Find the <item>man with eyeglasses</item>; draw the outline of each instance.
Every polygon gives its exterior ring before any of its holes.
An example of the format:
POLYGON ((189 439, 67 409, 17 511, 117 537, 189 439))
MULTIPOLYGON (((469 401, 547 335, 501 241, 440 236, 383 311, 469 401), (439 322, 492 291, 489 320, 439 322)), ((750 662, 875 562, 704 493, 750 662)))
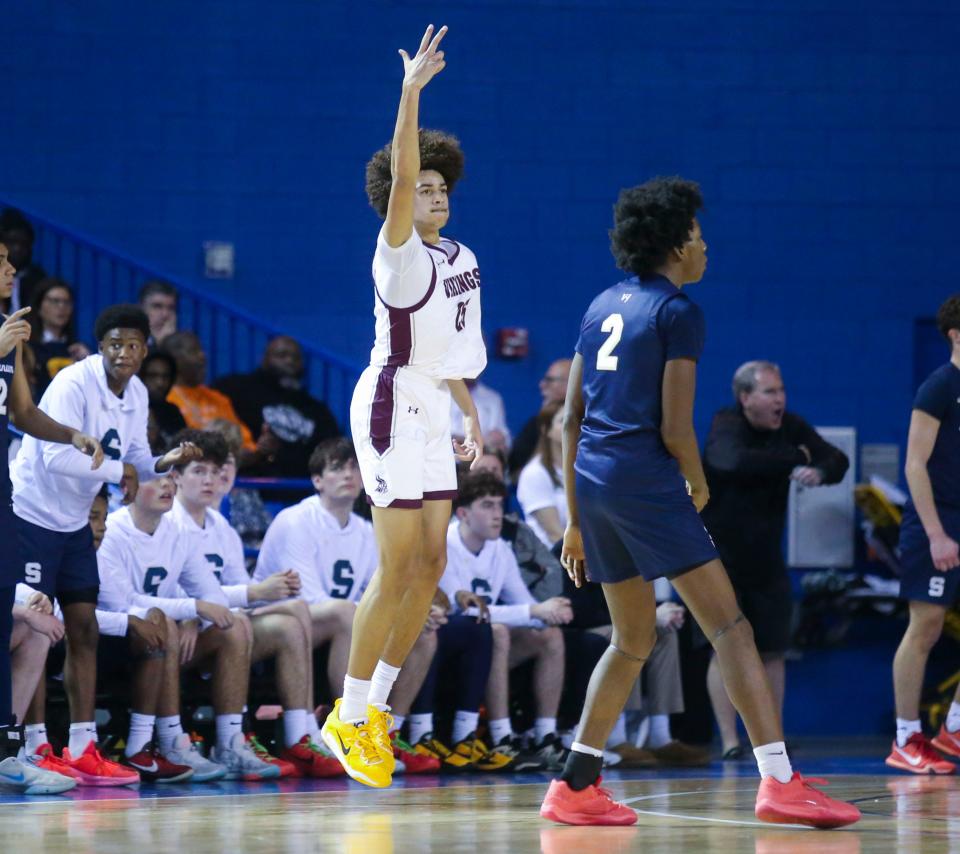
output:
MULTIPOLYGON (((539 431, 536 412, 525 424, 515 439, 510 451, 508 461, 509 469, 515 476, 534 455, 539 438, 539 431)), ((571 359, 557 359, 550 365, 538 384, 542 399, 542 406, 553 401, 565 402, 571 359)))

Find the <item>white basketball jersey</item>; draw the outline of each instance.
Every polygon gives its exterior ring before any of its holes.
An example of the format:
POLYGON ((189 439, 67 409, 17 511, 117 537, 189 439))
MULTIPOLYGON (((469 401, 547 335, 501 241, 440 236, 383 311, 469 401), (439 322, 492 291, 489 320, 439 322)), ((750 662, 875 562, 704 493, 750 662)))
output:
POLYGON ((486 367, 486 353, 481 331, 480 274, 476 258, 471 250, 455 241, 442 238, 439 245, 426 244, 415 231, 401 247, 389 247, 381 229, 373 262, 373 275, 375 286, 375 342, 371 354, 371 365, 378 367, 407 367, 436 379, 473 379, 486 367))
POLYGON ((352 513, 346 525, 341 527, 338 520, 322 506, 319 496, 315 495, 281 511, 268 528, 259 553, 254 580, 260 581, 275 573, 291 569, 299 574, 302 586, 300 598, 312 604, 331 598, 340 598, 358 602, 377 568, 377 549, 371 523, 352 513))

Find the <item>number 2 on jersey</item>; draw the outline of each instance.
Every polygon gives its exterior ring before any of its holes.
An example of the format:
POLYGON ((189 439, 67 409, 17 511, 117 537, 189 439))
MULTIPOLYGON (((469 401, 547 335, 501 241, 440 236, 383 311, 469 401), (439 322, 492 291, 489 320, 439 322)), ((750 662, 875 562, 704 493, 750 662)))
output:
POLYGON ((4 378, 0 378, 0 416, 7 415, 7 405, 8 387, 7 380, 4 378))
POLYGON ((601 332, 610 333, 608 338, 598 350, 597 359, 597 370, 606 371, 616 371, 618 366, 618 357, 612 354, 621 340, 624 324, 622 315, 618 313, 612 313, 604 320, 601 326, 601 332))

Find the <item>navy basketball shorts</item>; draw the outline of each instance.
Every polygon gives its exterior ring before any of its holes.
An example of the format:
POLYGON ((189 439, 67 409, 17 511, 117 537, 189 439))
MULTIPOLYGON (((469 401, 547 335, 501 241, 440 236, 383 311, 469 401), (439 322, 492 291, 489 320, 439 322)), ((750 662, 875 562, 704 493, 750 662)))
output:
POLYGON ((96 603, 99 587, 99 574, 91 530, 89 524, 74 532, 51 531, 16 516, 16 523, 23 569, 19 580, 46 594, 52 599, 56 597, 62 606, 77 602, 96 603))
POLYGON ((651 581, 661 577, 673 577, 700 566, 718 557, 717 551, 681 481, 675 491, 665 493, 638 495, 615 494, 577 473, 575 486, 585 551, 587 575, 593 582, 614 583, 638 577, 651 581))
POLYGON ((8 503, 0 502, 0 588, 7 587, 13 587, 22 581, 23 573, 23 562, 21 558, 17 525, 17 518, 8 503))
MULTIPOLYGON (((945 572, 935 569, 930 552, 930 543, 919 518, 912 506, 908 506, 904 513, 900 531, 899 545, 901 568, 900 597, 910 601, 926 602, 949 608, 960 599, 960 567, 945 572)), ((960 509, 937 507, 945 531, 953 540, 960 541, 960 509)))

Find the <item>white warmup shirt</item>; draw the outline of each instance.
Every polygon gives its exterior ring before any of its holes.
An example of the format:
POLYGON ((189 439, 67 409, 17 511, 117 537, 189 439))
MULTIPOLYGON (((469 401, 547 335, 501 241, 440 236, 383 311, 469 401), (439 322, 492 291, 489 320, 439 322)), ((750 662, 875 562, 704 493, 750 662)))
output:
MULTIPOLYGON (((510 544, 500 538, 485 541, 481 551, 477 556, 465 547, 460 535, 459 524, 455 519, 448 528, 447 541, 447 566, 440 582, 440 587, 455 606, 455 592, 462 590, 473 592, 488 602, 491 622, 517 627, 543 627, 543 622, 530 616, 530 609, 537 601, 525 586, 515 557, 510 544)), ((472 608, 467 613, 472 614, 472 608)))
POLYGON ((108 389, 102 356, 94 354, 58 372, 42 397, 38 407, 56 421, 99 439, 106 459, 98 470, 91 470, 91 459, 69 445, 47 442, 26 435, 11 469, 14 512, 26 521, 49 530, 72 533, 88 525, 90 506, 104 482, 119 483, 123 474, 123 462, 130 462, 144 481, 156 478, 155 465, 158 458, 151 454, 147 440, 148 395, 145 387, 138 377, 131 378, 121 399, 108 389))
POLYGON ((226 606, 228 601, 208 563, 200 553, 191 548, 192 541, 183 535, 168 514, 164 515, 153 534, 148 534, 135 527, 129 508, 122 508, 108 516, 106 533, 97 555, 100 578, 99 608, 110 611, 129 612, 132 607, 146 608, 157 607, 175 621, 197 618, 196 601, 200 600, 226 606))
POLYGON ((381 228, 373 261, 375 338, 370 360, 372 366, 408 366, 415 371, 438 380, 476 378, 486 365, 486 352, 481 332, 480 275, 476 257, 468 248, 452 240, 442 239, 439 245, 425 244, 415 230, 401 247, 389 247, 381 228))
POLYGON ((554 543, 533 515, 535 511, 552 507, 558 511, 561 528, 565 528, 568 520, 567 507, 561 472, 557 472, 561 482, 559 486, 555 486, 539 454, 533 457, 521 471, 517 484, 517 498, 520 505, 526 522, 547 547, 552 547, 554 543))
POLYGON ((302 584, 300 598, 312 604, 331 598, 338 598, 358 602, 376 570, 377 550, 371 523, 352 513, 345 527, 341 527, 339 521, 323 507, 319 496, 315 495, 279 512, 266 532, 260 551, 253 580, 260 581, 275 573, 292 569, 298 573, 302 584))
MULTIPOLYGON (((508 448, 513 440, 507 424, 504 403, 501 395, 485 384, 478 382, 470 390, 471 397, 476 407, 481 430, 484 436, 496 430, 503 432, 508 448)), ((463 420, 463 414, 455 402, 451 401, 451 412, 450 416, 452 436, 463 437, 464 433, 463 420)))
POLYGON ((191 539, 191 549, 207 561, 221 587, 231 608, 240 608, 249 606, 247 588, 252 582, 245 565, 242 540, 223 515, 212 508, 206 508, 204 526, 200 526, 192 519, 179 500, 175 500, 169 515, 177 528, 186 537, 191 539))

